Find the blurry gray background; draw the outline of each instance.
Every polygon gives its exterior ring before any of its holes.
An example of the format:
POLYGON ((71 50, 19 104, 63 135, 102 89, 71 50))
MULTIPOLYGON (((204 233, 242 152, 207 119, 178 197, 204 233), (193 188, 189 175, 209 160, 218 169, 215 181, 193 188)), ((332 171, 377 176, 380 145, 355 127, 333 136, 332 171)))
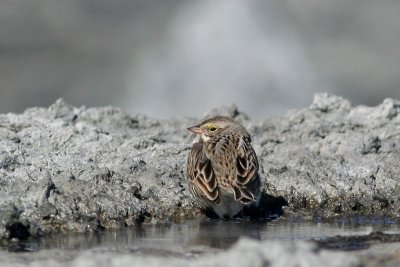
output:
POLYGON ((208 109, 232 102, 253 118, 260 120, 274 114, 280 114, 290 109, 308 106, 314 93, 325 91, 348 98, 355 104, 375 105, 387 97, 400 98, 400 1, 376 0, 355 1, 341 0, 330 1, 308 0, 251 1, 213 0, 186 1, 146 0, 131 1, 123 0, 0 0, 0 112, 20 112, 31 106, 48 106, 60 97, 74 105, 98 106, 111 105, 119 106, 131 113, 140 112, 159 117, 182 116, 202 116, 208 109))

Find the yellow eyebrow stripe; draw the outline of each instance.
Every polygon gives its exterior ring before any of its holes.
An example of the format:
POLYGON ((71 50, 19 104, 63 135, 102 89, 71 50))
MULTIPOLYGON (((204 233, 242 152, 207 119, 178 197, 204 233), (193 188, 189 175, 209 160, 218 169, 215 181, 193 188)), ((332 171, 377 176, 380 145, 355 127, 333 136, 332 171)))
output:
POLYGON ((210 129, 210 128, 214 127, 217 128, 215 124, 212 123, 208 123, 204 125, 205 127, 210 129))

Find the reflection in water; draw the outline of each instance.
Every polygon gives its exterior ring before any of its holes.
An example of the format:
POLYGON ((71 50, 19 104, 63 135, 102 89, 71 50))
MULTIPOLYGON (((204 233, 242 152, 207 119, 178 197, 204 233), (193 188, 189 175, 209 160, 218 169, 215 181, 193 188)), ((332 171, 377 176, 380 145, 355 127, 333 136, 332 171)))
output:
POLYGON ((171 252, 189 252, 193 251, 200 252, 206 249, 213 248, 217 249, 228 248, 242 236, 246 236, 251 238, 260 239, 262 231, 266 231, 267 223, 257 223, 239 220, 235 221, 208 220, 206 221, 192 221, 181 224, 176 224, 156 226, 152 225, 141 225, 131 228, 109 230, 99 233, 54 235, 41 239, 41 249, 70 249, 79 250, 97 247, 112 249, 126 250, 143 252, 144 251, 163 251, 167 250, 171 252))
POLYGON ((219 220, 217 221, 209 221, 200 223, 196 233, 190 241, 189 239, 189 245, 202 245, 207 247, 216 248, 228 248, 234 243, 242 236, 250 237, 251 238, 260 240, 261 236, 260 231, 262 227, 266 227, 267 223, 260 224, 252 222, 246 221, 225 221, 219 220))
POLYGON ((15 244, 9 247, 9 251, 35 251, 42 249, 83 250, 93 248, 132 253, 151 254, 157 254, 167 256, 183 256, 188 257, 211 250, 228 248, 240 238, 244 236, 260 240, 300 240, 317 239, 321 240, 338 235, 366 235, 372 232, 380 231, 388 233, 400 233, 400 227, 398 219, 380 219, 376 220, 366 219, 345 219, 330 223, 321 223, 298 220, 254 221, 236 220, 232 221, 214 220, 205 220, 191 221, 180 224, 174 224, 158 226, 150 225, 140 225, 130 228, 108 230, 99 233, 79 234, 58 234, 36 240, 31 240, 21 244, 15 244))

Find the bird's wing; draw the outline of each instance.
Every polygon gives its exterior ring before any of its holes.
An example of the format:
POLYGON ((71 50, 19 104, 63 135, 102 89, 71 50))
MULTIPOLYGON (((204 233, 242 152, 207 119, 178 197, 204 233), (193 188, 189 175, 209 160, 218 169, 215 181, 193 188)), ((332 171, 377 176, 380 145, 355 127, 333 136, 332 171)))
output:
POLYGON ((250 143, 250 141, 243 138, 241 138, 238 145, 238 151, 236 160, 236 164, 237 176, 233 187, 235 199, 240 201, 246 204, 252 202, 256 200, 253 190, 251 189, 254 179, 257 179, 258 171, 258 162, 256 154, 253 148, 250 143))
POLYGON ((193 194, 200 198, 204 198, 204 197, 210 201, 216 201, 218 198, 218 194, 216 177, 212 167, 211 161, 206 157, 203 148, 203 144, 200 142, 194 144, 188 157, 187 168, 187 174, 189 182, 189 187, 193 194))

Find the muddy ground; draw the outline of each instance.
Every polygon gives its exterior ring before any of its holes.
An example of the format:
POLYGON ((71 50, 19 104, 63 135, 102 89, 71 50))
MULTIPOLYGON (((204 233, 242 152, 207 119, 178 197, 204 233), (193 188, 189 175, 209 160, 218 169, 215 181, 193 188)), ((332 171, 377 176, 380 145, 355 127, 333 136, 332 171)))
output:
MULTIPOLYGON (((0 237, 4 238, 65 230, 88 231, 104 228, 128 226, 140 223, 164 223, 197 216, 193 208, 193 202, 186 188, 185 175, 185 163, 193 136, 185 129, 197 122, 199 118, 179 118, 164 120, 146 117, 142 114, 130 115, 115 107, 88 108, 71 106, 60 100, 48 108, 31 108, 20 114, 0 114, 0 237)), ((280 117, 267 118, 262 122, 254 122, 233 106, 217 109, 210 112, 231 116, 245 125, 253 136, 253 142, 260 161, 260 169, 265 195, 265 215, 281 214, 281 207, 288 203, 285 214, 303 214, 325 218, 356 215, 397 216, 400 212, 400 101, 388 99, 376 107, 353 106, 341 97, 318 94, 309 108, 291 111, 280 117)))
MULTIPOLYGON (((61 99, 48 108, 31 108, 20 114, 0 114, 0 237, 3 243, 14 238, 19 239, 62 231, 85 232, 136 225, 142 223, 171 223, 199 216, 186 186, 184 167, 193 136, 185 128, 198 122, 201 118, 180 118, 164 119, 150 118, 143 114, 130 115, 115 107, 86 108, 70 106, 61 99)), ((242 123, 248 128, 253 137, 253 144, 259 158, 264 195, 263 206, 256 214, 260 217, 298 216, 312 218, 329 219, 348 216, 377 216, 398 217, 400 213, 400 100, 387 99, 375 107, 353 106, 346 99, 325 94, 318 94, 309 108, 290 111, 279 117, 267 117, 261 122, 254 122, 234 106, 218 108, 208 113, 227 115, 242 123)))

